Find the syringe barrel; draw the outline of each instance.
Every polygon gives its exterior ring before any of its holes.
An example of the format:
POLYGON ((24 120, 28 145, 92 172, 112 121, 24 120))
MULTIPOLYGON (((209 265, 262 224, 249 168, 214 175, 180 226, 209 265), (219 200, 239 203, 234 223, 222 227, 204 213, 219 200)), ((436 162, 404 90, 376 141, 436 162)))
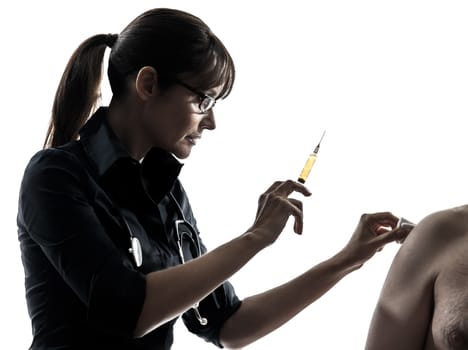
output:
POLYGON ((303 169, 302 170, 298 179, 298 182, 305 183, 309 175, 312 168, 315 163, 317 158, 317 154, 315 152, 311 154, 310 155, 305 164, 303 169))

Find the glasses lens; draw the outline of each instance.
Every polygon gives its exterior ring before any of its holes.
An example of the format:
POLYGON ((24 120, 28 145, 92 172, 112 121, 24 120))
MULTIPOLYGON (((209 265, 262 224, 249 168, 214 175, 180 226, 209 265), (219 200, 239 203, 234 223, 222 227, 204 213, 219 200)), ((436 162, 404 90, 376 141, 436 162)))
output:
POLYGON ((213 98, 209 96, 205 96, 202 100, 199 107, 201 112, 204 113, 205 113, 211 110, 214 106, 216 102, 217 101, 213 98))

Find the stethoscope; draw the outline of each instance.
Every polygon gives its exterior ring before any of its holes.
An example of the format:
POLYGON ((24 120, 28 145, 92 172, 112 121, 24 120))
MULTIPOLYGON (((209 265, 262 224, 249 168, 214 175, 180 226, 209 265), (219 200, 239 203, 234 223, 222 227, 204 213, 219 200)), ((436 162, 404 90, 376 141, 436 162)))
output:
MULTIPOLYGON (((180 260, 182 264, 186 263, 183 250, 182 243, 184 237, 188 237, 196 248, 195 254, 197 257, 201 255, 201 250, 199 238, 192 225, 188 222, 180 205, 172 193, 169 193, 170 198, 175 205, 179 214, 182 218, 182 220, 177 220, 174 222, 177 239, 178 252, 180 260)), ((130 226, 125 218, 125 216, 121 210, 121 216, 129 235, 130 245, 128 250, 132 257, 136 267, 140 267, 143 262, 143 257, 141 244, 138 238, 134 236, 130 226)), ((196 302, 192 307, 196 317, 200 324, 204 326, 207 325, 208 321, 205 317, 202 317, 198 309, 200 302, 196 302)))

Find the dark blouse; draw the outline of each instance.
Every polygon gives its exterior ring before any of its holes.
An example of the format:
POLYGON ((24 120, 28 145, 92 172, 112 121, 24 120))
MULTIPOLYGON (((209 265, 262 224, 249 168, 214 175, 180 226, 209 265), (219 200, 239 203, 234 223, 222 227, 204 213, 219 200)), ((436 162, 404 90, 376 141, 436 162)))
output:
MULTIPOLYGON (((167 268, 181 263, 176 242, 175 220, 184 218, 198 231, 188 199, 178 177, 182 165, 170 154, 159 149, 152 149, 141 163, 131 158, 113 133, 106 120, 106 108, 100 108, 80 131, 80 139, 60 147, 43 150, 34 155, 26 169, 20 191, 18 218, 18 233, 25 275, 26 298, 32 324, 33 340, 31 349, 170 349, 173 342, 173 327, 175 318, 140 339, 131 337, 144 302, 147 273, 167 268), (142 246, 143 264, 138 268, 130 251, 130 234, 138 238, 142 246), (143 178, 148 186, 143 187, 143 178)), ((192 309, 182 315, 183 321, 190 331, 220 347, 219 331, 224 322, 238 309, 240 303, 230 283, 226 282, 201 302, 199 308, 200 314, 209 320, 206 325, 201 325, 192 309)), ((206 251, 204 244, 200 243, 202 252, 206 251)))

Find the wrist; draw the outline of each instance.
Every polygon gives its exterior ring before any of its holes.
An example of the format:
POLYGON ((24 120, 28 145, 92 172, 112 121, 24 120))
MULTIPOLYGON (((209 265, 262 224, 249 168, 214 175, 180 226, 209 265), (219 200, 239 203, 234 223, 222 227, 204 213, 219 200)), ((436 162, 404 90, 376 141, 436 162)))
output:
POLYGON ((241 237, 243 239, 247 242, 248 246, 259 251, 265 248, 273 243, 274 242, 271 242, 267 239, 268 235, 260 229, 254 228, 250 228, 249 230, 244 233, 241 237))
POLYGON ((335 255, 332 259, 334 261, 334 265, 345 274, 345 275, 358 269, 362 266, 364 262, 359 259, 360 260, 354 258, 352 254, 350 254, 350 252, 344 248, 335 255))

